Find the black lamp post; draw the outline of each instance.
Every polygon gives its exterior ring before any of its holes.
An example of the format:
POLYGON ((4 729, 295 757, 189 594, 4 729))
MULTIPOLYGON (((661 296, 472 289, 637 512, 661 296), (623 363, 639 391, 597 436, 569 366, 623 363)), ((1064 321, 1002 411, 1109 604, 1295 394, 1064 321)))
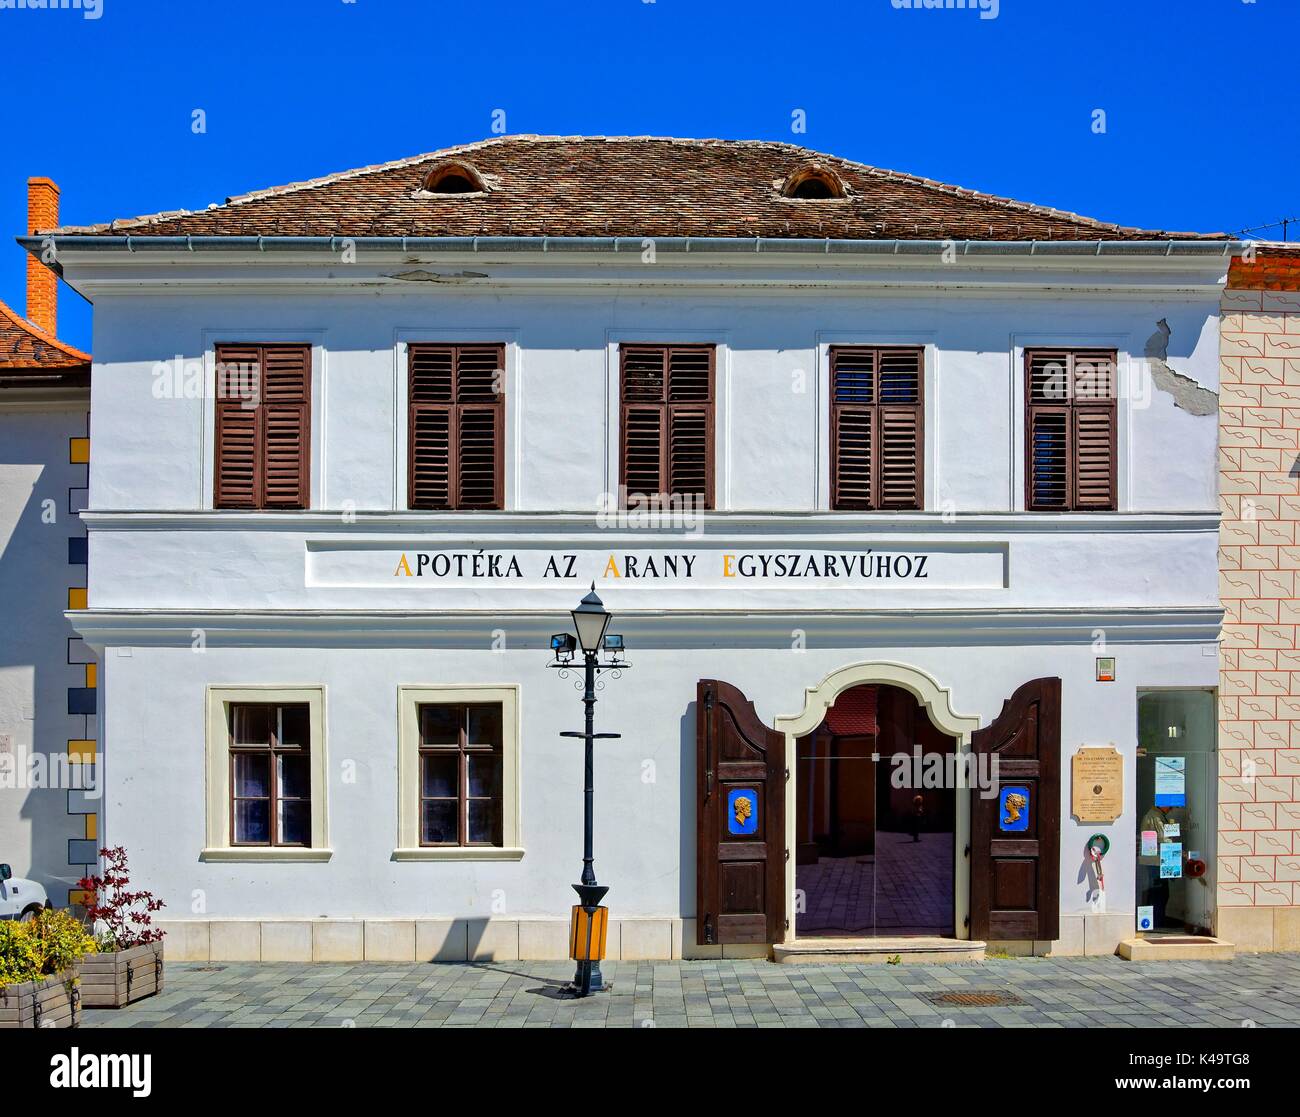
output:
POLYGON ((575 954, 577 965, 572 990, 575 996, 581 997, 604 989, 599 957, 590 957, 591 922, 598 919, 603 929, 605 913, 599 904, 609 889, 597 883, 593 862, 594 740, 620 738, 620 733, 594 733, 594 708, 596 703, 597 675, 603 671, 619 671, 629 665, 622 661, 624 646, 622 636, 606 635, 611 616, 596 593, 593 582, 591 590, 571 613, 577 636, 567 633, 553 635, 550 643, 556 659, 551 666, 562 670, 572 667, 575 651, 580 647, 582 655, 585 731, 564 731, 560 736, 583 739, 585 744, 584 813, 584 851, 581 881, 573 886, 587 920, 587 948, 579 951, 575 927, 575 954), (602 663, 600 656, 602 649, 608 657, 602 663))

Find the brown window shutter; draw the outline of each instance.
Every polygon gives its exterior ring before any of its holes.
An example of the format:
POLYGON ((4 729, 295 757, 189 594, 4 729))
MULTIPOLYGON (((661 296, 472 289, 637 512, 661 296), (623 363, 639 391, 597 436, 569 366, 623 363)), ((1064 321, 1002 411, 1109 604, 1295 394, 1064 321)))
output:
POLYGON ((714 506, 714 417, 715 347, 706 345, 625 345, 620 348, 621 384, 620 481, 627 497, 689 496, 709 508, 714 506))
POLYGON ((310 369, 310 348, 306 346, 263 346, 262 350, 264 478, 263 506, 270 508, 306 508, 309 482, 308 465, 310 369))
POLYGON ((1112 511, 1117 507, 1117 463, 1116 352, 1108 350, 1035 349, 1026 351, 1026 507, 1031 510, 1082 511, 1112 511))
POLYGON ((1028 503, 1031 510, 1062 510, 1071 507, 1073 497, 1069 429, 1069 408, 1058 406, 1039 405, 1031 407, 1029 422, 1029 482, 1028 503))
POLYGON ((409 398, 408 403, 408 505, 423 510, 498 510, 504 507, 504 345, 411 344, 408 349, 409 398))
POLYGON ((621 482, 628 494, 651 496, 663 490, 662 473, 664 413, 662 407, 630 406, 625 404, 622 410, 622 425, 621 482))
POLYGON ((923 503, 924 349, 917 347, 888 347, 832 346, 831 351, 831 508, 852 511, 920 509, 923 503))
POLYGON ((1099 406, 1075 406, 1074 411, 1075 485, 1075 507, 1081 510, 1110 510, 1116 506, 1115 480, 1116 462, 1115 418, 1113 407, 1099 406))
POLYGON ((879 508, 884 509, 919 509, 922 502, 920 456, 922 433, 919 409, 912 407, 881 407, 880 412, 880 485, 879 508))
POLYGON ((310 483, 310 395, 311 347, 305 345, 217 346, 217 390, 214 506, 221 508, 255 508, 306 509, 310 483))

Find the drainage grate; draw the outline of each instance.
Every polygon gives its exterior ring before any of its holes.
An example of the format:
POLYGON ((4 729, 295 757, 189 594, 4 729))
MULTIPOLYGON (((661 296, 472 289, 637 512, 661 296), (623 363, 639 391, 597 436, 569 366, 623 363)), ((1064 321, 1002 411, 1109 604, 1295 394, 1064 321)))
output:
POLYGON ((1013 993, 1002 991, 967 991, 923 994, 924 999, 935 1005, 953 1007, 989 1007, 1022 1005, 1026 1003, 1013 993))

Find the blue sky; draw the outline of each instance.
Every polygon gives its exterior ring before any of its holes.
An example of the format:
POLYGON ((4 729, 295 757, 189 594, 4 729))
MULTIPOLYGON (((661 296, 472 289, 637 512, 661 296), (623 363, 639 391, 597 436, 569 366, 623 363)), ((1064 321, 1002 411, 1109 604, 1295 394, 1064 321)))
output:
MULTIPOLYGON (((893 0, 840 0, 834 3, 684 0, 459 4, 438 0, 103 0, 100 19, 75 11, 0 10, 10 140, 0 148, 0 229, 13 236, 24 232, 26 176, 46 174, 62 186, 63 221, 79 223, 207 204, 241 192, 489 137, 495 110, 504 110, 507 132, 783 139, 869 163, 1152 229, 1232 231, 1300 214, 1300 99, 1293 61, 1300 30, 1299 0, 999 0, 995 20, 971 11, 897 10, 893 0), (806 113, 806 133, 792 133, 794 110, 806 113), (196 108, 206 113, 206 134, 191 130, 196 108), (1106 111, 1105 134, 1092 131, 1096 109, 1106 111)), ((91 346, 91 307, 64 287, 59 331, 69 342, 91 346)), ((23 309, 23 255, 15 245, 0 253, 0 299, 23 309)))

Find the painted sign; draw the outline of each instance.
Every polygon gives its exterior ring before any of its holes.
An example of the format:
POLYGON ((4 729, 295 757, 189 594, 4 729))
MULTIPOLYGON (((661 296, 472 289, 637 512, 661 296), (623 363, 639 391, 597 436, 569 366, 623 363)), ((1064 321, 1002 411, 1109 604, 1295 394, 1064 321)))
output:
POLYGON ((1030 788, 1022 785, 1010 785, 1002 787, 999 797, 999 829, 1004 832, 1024 832, 1028 830, 1029 822, 1030 788))
POLYGON ((836 549, 755 549, 742 545, 693 544, 670 550, 641 548, 553 550, 544 547, 428 549, 413 541, 407 545, 308 541, 306 579, 310 586, 393 588, 414 590, 453 587, 469 589, 513 588, 539 589, 590 584, 657 590, 682 588, 878 590, 883 589, 984 589, 1005 587, 1007 550, 1003 544, 865 546, 855 542, 836 549))
POLYGON ((1071 764, 1072 782, 1072 814, 1080 822, 1112 823, 1123 814, 1123 757, 1114 747, 1082 747, 1074 753, 1071 764))
POLYGON ((752 835, 758 831, 758 795, 754 789, 733 789, 728 793, 727 806, 727 818, 728 832, 733 835, 752 835))
POLYGON ((1179 756, 1156 756, 1155 761, 1155 807, 1182 807, 1186 805, 1185 782, 1185 772, 1186 758, 1179 756))

